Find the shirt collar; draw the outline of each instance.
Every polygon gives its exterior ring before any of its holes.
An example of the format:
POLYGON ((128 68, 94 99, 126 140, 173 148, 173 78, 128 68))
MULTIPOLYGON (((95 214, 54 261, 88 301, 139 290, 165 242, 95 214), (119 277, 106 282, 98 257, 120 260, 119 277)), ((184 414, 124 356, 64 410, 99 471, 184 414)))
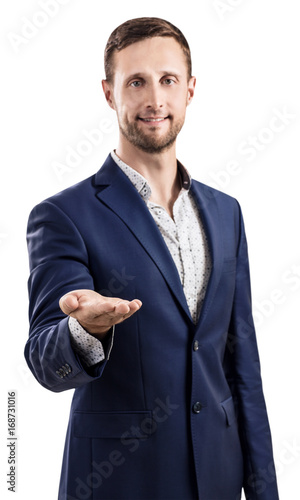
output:
MULTIPOLYGON (((112 158, 115 162, 129 179, 137 190, 146 203, 151 196, 151 188, 147 180, 139 173, 120 159, 116 154, 115 151, 111 151, 112 158)), ((178 168, 181 176, 182 184, 182 188, 179 194, 179 196, 184 193, 188 192, 190 188, 192 180, 190 175, 186 168, 177 160, 178 168)))

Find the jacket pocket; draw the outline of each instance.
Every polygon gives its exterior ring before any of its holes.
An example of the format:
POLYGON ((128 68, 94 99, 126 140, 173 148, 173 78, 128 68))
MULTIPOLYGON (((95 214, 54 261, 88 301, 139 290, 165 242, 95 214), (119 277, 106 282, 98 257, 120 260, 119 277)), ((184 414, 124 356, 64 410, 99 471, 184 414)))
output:
POLYGON ((129 438, 133 437, 143 439, 149 436, 154 430, 155 423, 152 417, 152 411, 146 411, 118 412, 89 412, 75 411, 72 420, 74 436, 80 438, 120 438, 125 436, 129 438))
POLYGON ((228 426, 231 426, 236 420, 236 414, 234 402, 232 397, 230 397, 222 402, 221 401, 221 405, 225 414, 227 427, 228 426))

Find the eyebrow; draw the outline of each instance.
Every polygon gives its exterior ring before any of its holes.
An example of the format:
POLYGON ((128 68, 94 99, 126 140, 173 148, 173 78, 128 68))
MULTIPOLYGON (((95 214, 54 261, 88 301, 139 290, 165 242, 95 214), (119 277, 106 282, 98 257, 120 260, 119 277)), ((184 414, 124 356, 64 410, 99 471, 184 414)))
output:
MULTIPOLYGON (((160 71, 161 76, 170 75, 171 77, 171 75, 180 80, 181 76, 175 71, 169 70, 162 70, 164 71, 160 71)), ((145 73, 141 72, 137 72, 127 77, 126 80, 129 81, 133 79, 143 78, 145 77, 145 73)))

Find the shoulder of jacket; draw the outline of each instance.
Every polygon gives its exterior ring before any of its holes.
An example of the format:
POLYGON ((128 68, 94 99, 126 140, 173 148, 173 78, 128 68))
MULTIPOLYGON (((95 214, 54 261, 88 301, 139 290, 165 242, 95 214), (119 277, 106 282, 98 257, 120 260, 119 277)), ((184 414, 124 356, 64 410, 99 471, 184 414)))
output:
POLYGON ((236 198, 215 188, 194 179, 192 179, 192 184, 196 192, 198 191, 200 193, 206 198, 215 199, 217 203, 231 205, 234 207, 239 207, 239 204, 236 198))

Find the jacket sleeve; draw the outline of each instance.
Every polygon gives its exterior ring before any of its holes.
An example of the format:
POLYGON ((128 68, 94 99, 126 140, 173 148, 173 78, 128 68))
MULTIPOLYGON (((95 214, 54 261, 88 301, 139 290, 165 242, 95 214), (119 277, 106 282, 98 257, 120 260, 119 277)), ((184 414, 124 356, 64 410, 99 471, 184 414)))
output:
POLYGON ((81 235, 72 221, 64 212, 50 201, 45 201, 34 208, 29 217, 27 235, 30 270, 30 276, 28 281, 29 301, 29 315, 30 327, 29 338, 25 347, 25 357, 29 367, 36 379, 46 388, 55 392, 76 388, 100 377, 104 369, 107 359, 92 368, 85 366, 80 358, 72 348, 68 324, 68 319, 59 308, 59 298, 68 292, 77 289, 94 289, 93 279, 89 271, 89 261, 87 249, 81 235))
POLYGON ((237 261, 236 286, 232 314, 227 343, 227 354, 230 360, 231 372, 231 385, 237 401, 239 425, 244 459, 244 489, 247 500, 278 500, 278 493, 275 468, 274 464, 271 437, 266 407, 263 393, 258 350, 252 314, 250 280, 247 245, 242 215, 240 210, 240 237, 237 261))

